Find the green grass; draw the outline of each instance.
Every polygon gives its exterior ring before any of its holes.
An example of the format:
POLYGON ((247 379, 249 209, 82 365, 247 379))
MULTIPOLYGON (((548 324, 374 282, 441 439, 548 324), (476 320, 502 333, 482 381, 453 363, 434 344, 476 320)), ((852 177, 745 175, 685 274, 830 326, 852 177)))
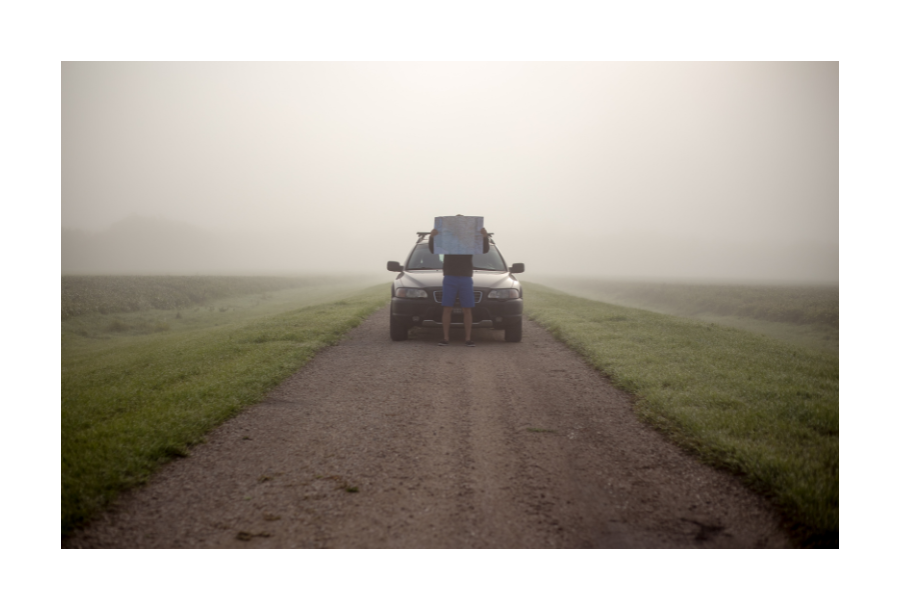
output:
POLYGON ((174 457, 187 455, 191 446, 201 441, 207 432, 248 405, 258 402, 267 392, 307 362, 323 347, 336 343, 342 335, 387 302, 389 292, 384 285, 368 288, 338 284, 279 291, 269 294, 236 296, 185 311, 145 310, 108 317, 98 313, 73 317, 62 322, 62 463, 61 524, 64 535, 108 504, 120 491, 144 482, 157 467, 174 457))
POLYGON ((619 305, 698 319, 763 334, 806 348, 837 353, 839 349, 839 290, 837 286, 725 285, 615 281, 592 278, 554 277, 541 280, 543 284, 573 295, 619 305))
POLYGON ((583 299, 530 283, 526 285, 528 315, 582 355, 591 364, 608 375, 617 386, 635 395, 638 415, 707 462, 740 474, 749 485, 773 499, 790 522, 800 544, 815 546, 837 545, 839 517, 839 471, 838 354, 800 348, 776 339, 730 327, 583 299))
POLYGON ((63 276, 61 280, 61 319, 88 314, 128 313, 144 310, 178 310, 206 304, 211 301, 230 297, 296 288, 307 288, 334 284, 334 280, 324 277, 307 276, 299 277, 259 277, 199 276, 63 276))

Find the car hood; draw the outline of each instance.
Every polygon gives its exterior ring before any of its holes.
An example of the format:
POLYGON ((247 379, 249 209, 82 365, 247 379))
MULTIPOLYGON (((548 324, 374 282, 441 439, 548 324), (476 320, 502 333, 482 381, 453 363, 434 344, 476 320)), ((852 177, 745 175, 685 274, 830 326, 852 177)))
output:
MULTIPOLYGON (((440 288, 443 283, 443 274, 441 270, 430 270, 414 271, 404 271, 395 281, 397 286, 421 288, 440 288)), ((488 272, 475 270, 473 278, 475 288, 487 289, 518 288, 519 283, 511 273, 492 271, 488 272)))

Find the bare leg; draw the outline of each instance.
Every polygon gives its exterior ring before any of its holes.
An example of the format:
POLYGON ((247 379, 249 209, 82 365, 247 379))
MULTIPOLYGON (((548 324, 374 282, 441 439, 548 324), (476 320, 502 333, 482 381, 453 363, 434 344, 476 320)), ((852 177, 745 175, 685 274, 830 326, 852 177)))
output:
POLYGON ((444 338, 445 341, 449 342, 449 334, 451 319, 452 311, 452 307, 443 307, 442 322, 444 338))
POLYGON ((472 319, 472 308, 463 308, 464 323, 465 335, 465 341, 471 341, 472 319))

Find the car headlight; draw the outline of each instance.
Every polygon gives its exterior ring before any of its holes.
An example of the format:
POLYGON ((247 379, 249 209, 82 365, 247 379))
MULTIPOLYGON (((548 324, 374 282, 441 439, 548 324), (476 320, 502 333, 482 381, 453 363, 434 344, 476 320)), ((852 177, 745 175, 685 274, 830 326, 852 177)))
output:
POLYGON ((520 294, 518 289, 512 288, 510 289, 504 289, 492 290, 488 295, 488 299, 508 299, 519 298, 520 294))
POLYGON ((395 292, 396 297, 411 298, 427 298, 427 293, 425 290, 416 288, 398 288, 395 292))

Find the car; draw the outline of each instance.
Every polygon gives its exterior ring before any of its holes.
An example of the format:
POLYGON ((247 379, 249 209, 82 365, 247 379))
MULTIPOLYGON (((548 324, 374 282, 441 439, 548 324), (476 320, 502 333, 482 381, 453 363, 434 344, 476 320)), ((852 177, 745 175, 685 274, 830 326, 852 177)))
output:
MULTIPOLYGON (((443 307, 441 303, 443 276, 443 256, 429 251, 428 240, 429 232, 419 232, 417 240, 403 266, 396 260, 387 262, 387 271, 399 272, 391 286, 390 335, 393 341, 402 341, 408 339, 408 331, 413 327, 441 327, 443 307)), ((489 232, 490 249, 487 253, 473 255, 475 306, 472 310, 472 328, 503 329, 506 342, 520 342, 522 337, 523 298, 522 286, 515 276, 525 271, 523 262, 508 266, 489 232)), ((463 328, 463 314, 457 297, 451 319, 451 327, 463 328)))

